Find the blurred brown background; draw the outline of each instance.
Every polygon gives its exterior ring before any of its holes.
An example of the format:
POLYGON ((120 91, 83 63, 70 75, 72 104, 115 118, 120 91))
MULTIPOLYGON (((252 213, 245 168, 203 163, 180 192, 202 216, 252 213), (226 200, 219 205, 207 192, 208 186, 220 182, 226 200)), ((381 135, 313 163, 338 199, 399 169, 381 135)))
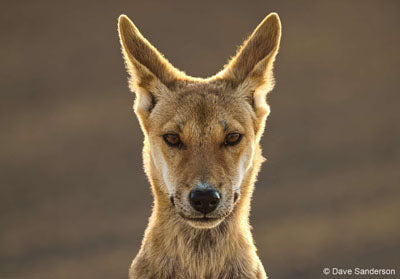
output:
POLYGON ((152 199, 141 161, 142 135, 132 109, 133 95, 129 93, 116 30, 117 18, 121 13, 127 14, 150 41, 176 66, 195 76, 209 76, 218 71, 242 41, 270 11, 279 12, 283 25, 283 38, 276 66, 277 86, 268 99, 272 108, 262 146, 269 161, 264 164, 256 187, 251 220, 260 256, 271 278, 288 279, 328 278, 322 275, 323 267, 392 267, 400 274, 400 176, 399 83, 400 1, 394 1, 210 1, 58 1, 41 0, 37 1, 2 1, 0 8, 0 95, 1 150, 0 168, 0 278, 68 279, 73 278, 127 278, 129 265, 138 250, 151 208, 152 199))

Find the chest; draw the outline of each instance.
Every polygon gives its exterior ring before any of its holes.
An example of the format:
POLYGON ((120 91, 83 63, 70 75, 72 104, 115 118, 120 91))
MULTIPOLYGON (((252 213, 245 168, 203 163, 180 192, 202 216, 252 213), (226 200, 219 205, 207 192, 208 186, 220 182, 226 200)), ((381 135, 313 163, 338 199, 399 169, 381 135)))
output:
POLYGON ((258 278, 257 273, 258 268, 251 258, 247 258, 237 255, 237 257, 225 258, 208 255, 208 257, 198 257, 200 256, 193 257, 189 255, 180 255, 183 257, 177 258, 166 256, 159 257, 158 259, 153 258, 152 260, 148 259, 137 262, 131 274, 131 279, 142 278, 167 279, 246 279, 246 278, 250 279, 258 278))

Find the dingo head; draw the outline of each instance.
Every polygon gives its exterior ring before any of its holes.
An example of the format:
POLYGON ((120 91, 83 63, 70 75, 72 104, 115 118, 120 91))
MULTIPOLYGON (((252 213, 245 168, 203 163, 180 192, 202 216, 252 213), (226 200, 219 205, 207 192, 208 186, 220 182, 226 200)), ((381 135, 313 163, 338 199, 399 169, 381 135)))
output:
POLYGON ((213 228, 232 212, 236 204, 250 191, 244 185, 253 179, 258 170, 262 158, 259 151, 259 141, 264 129, 264 122, 270 110, 266 102, 266 95, 273 87, 272 66, 279 47, 281 32, 280 20, 277 14, 270 14, 260 24, 242 46, 235 57, 215 76, 205 79, 190 77, 175 68, 145 39, 131 21, 124 15, 120 16, 118 27, 123 54, 130 77, 130 89, 137 94, 134 107, 145 136, 144 158, 146 172, 152 182, 156 203, 168 201, 170 209, 181 220, 196 228, 213 228))

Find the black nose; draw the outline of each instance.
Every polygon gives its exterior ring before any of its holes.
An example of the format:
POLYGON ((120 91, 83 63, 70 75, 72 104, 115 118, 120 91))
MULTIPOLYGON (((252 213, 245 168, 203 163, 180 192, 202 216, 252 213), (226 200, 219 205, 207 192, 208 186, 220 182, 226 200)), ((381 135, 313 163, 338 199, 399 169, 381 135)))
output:
POLYGON ((214 189, 195 189, 190 192, 189 197, 190 202, 192 206, 195 210, 205 214, 212 212, 216 208, 219 203, 220 199, 220 196, 218 192, 214 189))

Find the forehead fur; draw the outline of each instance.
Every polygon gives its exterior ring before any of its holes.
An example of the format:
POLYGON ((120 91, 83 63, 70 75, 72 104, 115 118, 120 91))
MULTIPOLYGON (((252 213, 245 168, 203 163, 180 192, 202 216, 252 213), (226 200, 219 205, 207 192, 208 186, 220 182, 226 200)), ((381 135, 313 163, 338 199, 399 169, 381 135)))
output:
POLYGON ((238 88, 234 87, 229 81, 221 80, 217 80, 209 82, 191 82, 179 83, 176 87, 171 90, 172 92, 164 97, 159 99, 150 115, 150 122, 157 123, 158 129, 169 128, 168 125, 177 125, 178 130, 187 124, 194 125, 203 131, 211 125, 218 124, 225 129, 242 127, 243 130, 252 122, 255 115, 251 105, 245 97, 238 93, 238 88))

